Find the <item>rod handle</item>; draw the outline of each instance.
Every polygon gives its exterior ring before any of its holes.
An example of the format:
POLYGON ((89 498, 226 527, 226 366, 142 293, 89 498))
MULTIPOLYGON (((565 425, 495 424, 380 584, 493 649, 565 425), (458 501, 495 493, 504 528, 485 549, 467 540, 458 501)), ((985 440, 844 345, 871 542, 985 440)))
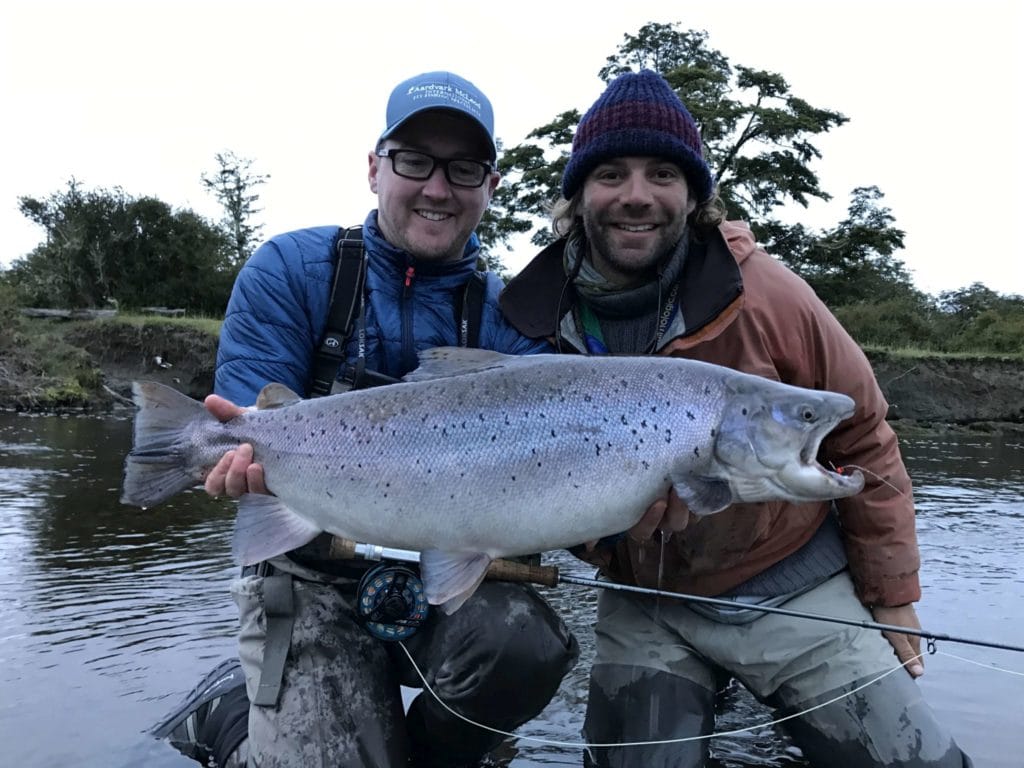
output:
POLYGON ((328 559, 332 560, 341 559, 354 559, 357 557, 356 550, 357 542, 349 539, 338 536, 332 536, 330 542, 328 555, 328 559))
MULTIPOLYGON (((514 582, 526 582, 553 587, 558 585, 559 579, 559 571, 557 566, 534 566, 510 560, 498 559, 491 562, 486 575, 487 579, 514 582)), ((338 536, 332 536, 327 557, 332 560, 357 558, 357 542, 338 536)))
POLYGON ((527 582, 552 587, 557 586, 559 581, 559 571, 557 566, 531 565, 510 560, 498 559, 491 562, 486 574, 486 579, 513 582, 527 582))

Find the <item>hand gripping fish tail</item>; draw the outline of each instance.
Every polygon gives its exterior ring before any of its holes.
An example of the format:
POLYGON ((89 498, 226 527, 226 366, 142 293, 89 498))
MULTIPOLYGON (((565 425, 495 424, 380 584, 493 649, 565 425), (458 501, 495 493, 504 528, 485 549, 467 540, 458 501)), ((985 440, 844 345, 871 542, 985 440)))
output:
POLYGON ((816 461, 823 438, 855 409, 846 395, 799 388, 697 361, 666 357, 509 356, 476 349, 437 348, 420 354, 420 366, 400 384, 305 400, 278 384, 265 387, 256 408, 221 424, 201 404, 156 383, 135 384, 135 442, 126 462, 123 503, 150 507, 201 481, 226 451, 249 442, 272 496, 246 495, 240 501, 233 543, 235 559, 244 564, 266 560, 305 544, 320 532, 422 553, 421 568, 428 600, 451 612, 472 594, 495 558, 562 549, 628 530, 654 502, 674 487, 694 514, 711 514, 738 502, 823 500, 853 495, 863 489, 863 474, 830 472, 816 461))

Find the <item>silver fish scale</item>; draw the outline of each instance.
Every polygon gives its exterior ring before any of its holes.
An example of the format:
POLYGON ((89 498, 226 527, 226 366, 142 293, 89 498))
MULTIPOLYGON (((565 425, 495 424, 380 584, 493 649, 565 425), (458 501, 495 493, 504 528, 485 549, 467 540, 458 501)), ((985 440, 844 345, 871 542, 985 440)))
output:
POLYGON ((554 549, 627 529, 654 500, 668 492, 670 472, 700 467, 709 457, 725 399, 723 368, 680 369, 678 360, 655 358, 576 358, 551 366, 542 356, 515 358, 484 372, 359 391, 246 414, 222 427, 234 442, 252 442, 271 492, 330 533, 388 546, 511 555, 554 549))

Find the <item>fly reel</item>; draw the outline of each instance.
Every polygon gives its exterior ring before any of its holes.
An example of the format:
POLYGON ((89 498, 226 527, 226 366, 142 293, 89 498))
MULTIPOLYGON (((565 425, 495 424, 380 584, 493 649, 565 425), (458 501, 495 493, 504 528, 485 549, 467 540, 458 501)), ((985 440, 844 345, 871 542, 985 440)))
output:
POLYGON ((413 634, 426 619, 429 611, 429 604, 425 595, 423 584, 416 570, 406 565, 391 563, 381 563, 366 572, 360 580, 357 590, 357 615, 370 634, 382 640, 395 641, 406 639, 413 634))

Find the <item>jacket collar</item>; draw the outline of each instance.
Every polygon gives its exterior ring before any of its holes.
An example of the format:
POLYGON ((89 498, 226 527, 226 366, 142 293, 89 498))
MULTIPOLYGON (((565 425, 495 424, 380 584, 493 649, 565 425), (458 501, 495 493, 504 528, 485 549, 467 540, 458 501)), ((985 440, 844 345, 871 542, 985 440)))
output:
MULTIPOLYGON (((717 335, 735 318, 742 304, 743 284, 739 265, 720 230, 716 229, 704 238, 692 237, 681 275, 679 300, 680 314, 669 327, 678 329, 677 335, 667 341, 683 341, 682 346, 688 346, 717 335)), ((563 253, 566 242, 563 238, 546 247, 507 285, 500 297, 500 306, 507 319, 523 334, 532 338, 565 338, 563 333, 573 327, 570 311, 578 299, 571 280, 564 274, 563 253)), ((567 340, 580 347, 574 334, 567 340)))

